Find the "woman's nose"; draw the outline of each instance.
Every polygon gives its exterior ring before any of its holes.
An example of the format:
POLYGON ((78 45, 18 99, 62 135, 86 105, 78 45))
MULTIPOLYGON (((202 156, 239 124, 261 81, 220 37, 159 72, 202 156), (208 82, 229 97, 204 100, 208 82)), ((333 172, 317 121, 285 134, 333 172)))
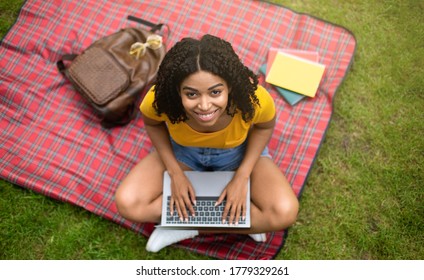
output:
POLYGON ((211 104, 209 100, 210 99, 206 97, 202 97, 199 101, 198 107, 200 110, 205 111, 209 110, 211 106, 211 104))

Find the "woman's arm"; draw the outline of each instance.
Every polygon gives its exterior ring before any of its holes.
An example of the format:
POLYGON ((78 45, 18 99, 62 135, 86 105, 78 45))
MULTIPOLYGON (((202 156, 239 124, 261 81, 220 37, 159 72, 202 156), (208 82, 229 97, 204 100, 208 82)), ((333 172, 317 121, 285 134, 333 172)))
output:
POLYGON ((143 116, 146 131, 150 138, 171 178, 171 187, 172 195, 170 204, 171 214, 173 214, 174 205, 180 218, 187 221, 188 217, 187 208, 193 216, 195 212, 192 205, 195 204, 195 192, 189 180, 185 175, 174 154, 170 140, 169 132, 165 123, 151 119, 145 116, 143 116))
POLYGON ((226 198, 227 202, 223 214, 223 222, 225 222, 225 217, 230 216, 228 222, 231 224, 238 221, 241 215, 244 218, 246 214, 246 204, 245 206, 247 191, 247 183, 254 167, 261 154, 271 138, 275 124, 275 116, 271 121, 255 124, 249 132, 247 146, 244 158, 236 172, 233 179, 227 186, 216 203, 219 204, 226 198))
POLYGON ((177 174, 183 172, 176 159, 172 150, 169 133, 166 124, 163 122, 154 120, 147 117, 143 115, 144 124, 148 135, 166 167, 167 171, 171 174, 177 174))
POLYGON ((268 143, 271 137, 274 130, 275 124, 275 116, 271 121, 255 124, 250 131, 248 137, 247 147, 244 158, 240 166, 237 171, 235 176, 238 176, 248 178, 252 172, 253 169, 258 159, 268 143))

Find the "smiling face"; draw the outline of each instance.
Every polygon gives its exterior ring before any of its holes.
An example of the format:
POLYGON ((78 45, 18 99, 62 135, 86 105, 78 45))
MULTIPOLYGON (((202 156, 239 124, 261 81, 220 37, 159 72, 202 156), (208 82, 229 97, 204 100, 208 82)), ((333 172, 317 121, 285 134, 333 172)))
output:
POLYGON ((229 119, 229 115, 226 112, 227 102, 228 104, 229 89, 225 80, 209 72, 202 71, 198 71, 185 78, 180 86, 180 93, 183 106, 188 117, 187 123, 194 128, 200 130, 206 130, 220 127, 220 124, 224 123, 229 119))

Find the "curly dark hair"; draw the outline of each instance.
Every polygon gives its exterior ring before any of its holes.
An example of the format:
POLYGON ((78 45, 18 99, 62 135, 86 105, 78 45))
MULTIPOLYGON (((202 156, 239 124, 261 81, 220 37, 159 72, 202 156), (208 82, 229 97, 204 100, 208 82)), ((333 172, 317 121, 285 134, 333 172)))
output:
POLYGON ((184 79, 190 75, 201 70, 214 74, 224 79, 231 90, 229 94, 229 99, 226 110, 227 114, 234 116, 237 110, 241 112, 242 118, 246 122, 253 118, 255 111, 255 104, 259 106, 259 101, 255 94, 258 83, 258 78, 250 69, 243 64, 233 49, 230 43, 212 35, 206 34, 199 40, 191 38, 185 38, 178 42, 168 51, 159 68, 157 78, 155 84, 155 100, 153 105, 158 115, 165 113, 172 123, 177 123, 188 119, 182 104, 181 98, 179 92, 179 88, 184 79))

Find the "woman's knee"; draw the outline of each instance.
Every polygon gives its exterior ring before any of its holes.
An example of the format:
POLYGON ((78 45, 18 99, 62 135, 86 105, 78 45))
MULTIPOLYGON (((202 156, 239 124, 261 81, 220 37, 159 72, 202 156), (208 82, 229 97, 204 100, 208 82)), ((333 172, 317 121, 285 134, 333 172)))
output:
POLYGON ((289 227, 295 223, 297 218, 299 206, 298 200, 285 176, 273 162, 267 158, 260 158, 255 168, 253 176, 254 180, 252 185, 253 189, 254 200, 258 207, 268 219, 268 224, 273 231, 281 230, 289 227))
POLYGON ((115 194, 115 201, 119 214, 124 217, 127 218, 131 216, 131 214, 137 206, 139 204, 135 195, 122 186, 120 186, 115 194))
POLYGON ((118 188, 115 194, 115 202, 119 213, 125 218, 138 221, 150 218, 151 205, 161 194, 162 176, 164 170, 164 166, 156 152, 152 152, 140 161, 130 172, 118 188))
POLYGON ((271 210, 272 212, 272 218, 270 222, 272 227, 276 230, 280 230, 285 229, 291 226, 296 222, 299 208, 298 198, 294 197, 289 199, 283 199, 278 203, 274 204, 271 210))

